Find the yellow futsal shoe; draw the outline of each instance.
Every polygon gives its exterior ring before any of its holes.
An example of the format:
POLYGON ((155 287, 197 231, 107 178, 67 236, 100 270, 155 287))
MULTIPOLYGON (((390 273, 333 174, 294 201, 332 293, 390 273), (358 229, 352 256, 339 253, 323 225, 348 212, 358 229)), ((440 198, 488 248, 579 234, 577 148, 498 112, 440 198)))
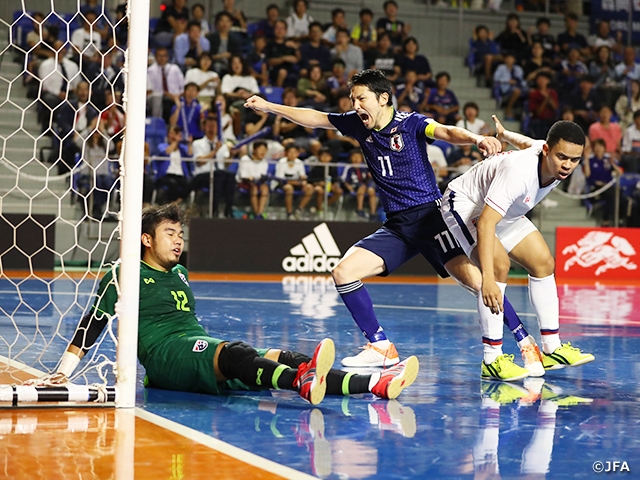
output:
POLYGON ((527 389, 515 384, 493 382, 489 381, 481 381, 481 391, 482 397, 489 397, 494 401, 502 405, 509 404, 529 396, 529 392, 527 389))
POLYGON ((568 407, 583 404, 589 404, 593 402, 592 398, 569 395, 563 394, 561 388, 552 386, 548 384, 545 384, 541 393, 541 400, 553 402, 560 407, 568 407))
POLYGON ((561 344, 554 352, 549 354, 543 353, 543 365, 546 370, 552 370, 564 368, 566 366, 572 367, 581 365, 596 360, 593 354, 581 352, 581 350, 572 346, 570 342, 561 344))
POLYGON ((526 369, 514 363, 514 355, 502 354, 495 359, 492 363, 488 365, 482 362, 481 373, 481 378, 487 380, 510 381, 516 381, 528 377, 531 373, 526 369))

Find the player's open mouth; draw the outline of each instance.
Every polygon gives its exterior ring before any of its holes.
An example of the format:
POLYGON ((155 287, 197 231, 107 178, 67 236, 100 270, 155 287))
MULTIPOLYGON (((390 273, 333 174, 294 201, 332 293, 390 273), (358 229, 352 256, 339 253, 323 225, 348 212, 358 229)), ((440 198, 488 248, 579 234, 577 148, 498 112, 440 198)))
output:
POLYGON ((177 248, 176 248, 172 250, 176 255, 180 256, 181 254, 181 250, 177 248))
POLYGON ((369 114, 365 112, 359 112, 358 114, 364 124, 367 124, 370 118, 369 114))

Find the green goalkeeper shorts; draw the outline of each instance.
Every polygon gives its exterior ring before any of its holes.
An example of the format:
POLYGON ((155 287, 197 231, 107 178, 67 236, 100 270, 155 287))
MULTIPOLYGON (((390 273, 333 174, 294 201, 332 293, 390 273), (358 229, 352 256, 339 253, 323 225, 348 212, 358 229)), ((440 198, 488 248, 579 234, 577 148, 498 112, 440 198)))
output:
MULTIPOLYGON (((202 335, 175 337, 167 340, 156 347, 152 353, 147 355, 144 364, 146 371, 145 386, 170 390, 218 395, 227 390, 251 390, 248 386, 236 379, 220 382, 216 381, 213 364, 214 355, 219 345, 228 341, 202 335)), ((256 349, 263 358, 268 349, 256 349)))

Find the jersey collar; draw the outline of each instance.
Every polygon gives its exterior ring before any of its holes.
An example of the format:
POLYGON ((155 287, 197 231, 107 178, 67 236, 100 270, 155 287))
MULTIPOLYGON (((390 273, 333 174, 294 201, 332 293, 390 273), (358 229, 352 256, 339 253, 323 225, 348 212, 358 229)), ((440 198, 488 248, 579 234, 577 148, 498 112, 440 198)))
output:
POLYGON ((394 121, 396 112, 394 107, 392 107, 392 114, 389 121, 385 126, 381 128, 376 130, 374 127, 374 130, 376 132, 380 132, 387 128, 394 121))

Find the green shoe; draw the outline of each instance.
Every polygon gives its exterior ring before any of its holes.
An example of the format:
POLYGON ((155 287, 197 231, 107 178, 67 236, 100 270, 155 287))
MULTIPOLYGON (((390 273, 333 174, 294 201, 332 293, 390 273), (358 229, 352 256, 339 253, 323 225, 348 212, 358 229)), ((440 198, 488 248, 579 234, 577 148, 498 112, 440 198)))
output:
POLYGON ((504 383, 483 381, 481 383, 481 389, 482 397, 488 397, 500 404, 508 404, 526 397, 529 396, 529 391, 526 389, 517 385, 504 383))
POLYGON ((546 370, 552 370, 564 368, 566 366, 578 366, 595 360, 594 354, 584 353, 577 348, 572 346, 570 342, 568 342, 563 344, 550 354, 543 353, 543 365, 546 370))
POLYGON ((482 362, 481 374, 481 378, 489 380, 509 381, 513 381, 525 378, 529 376, 529 370, 519 366, 513 362, 514 355, 502 354, 495 359, 492 363, 488 365, 482 362))
POLYGON ((566 407, 573 406, 581 404, 589 404, 593 402, 592 398, 581 397, 569 395, 559 394, 555 393, 550 386, 544 385, 541 395, 541 400, 546 401, 550 401, 561 407, 566 407))

